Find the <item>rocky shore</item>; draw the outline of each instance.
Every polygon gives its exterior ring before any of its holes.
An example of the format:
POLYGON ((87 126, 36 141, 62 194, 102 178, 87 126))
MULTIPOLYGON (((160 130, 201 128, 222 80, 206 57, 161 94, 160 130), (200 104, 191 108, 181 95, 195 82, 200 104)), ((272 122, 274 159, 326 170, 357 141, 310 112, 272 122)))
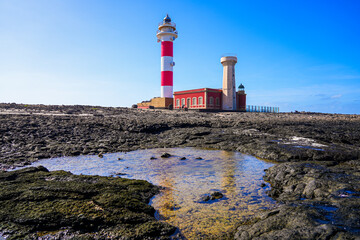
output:
POLYGON ((155 210, 148 203, 151 197, 159 192, 159 188, 145 181, 108 177, 74 175, 68 172, 62 171, 49 172, 45 167, 29 167, 21 170, 0 173, 0 230, 7 239, 71 239, 75 238, 80 239, 167 239, 175 232, 175 228, 165 223, 156 221, 154 217, 155 210))
POLYGON ((266 171, 265 180, 271 184, 270 196, 284 204, 279 208, 262 214, 251 220, 239 224, 234 239, 360 239, 360 115, 346 115, 307 113, 232 113, 228 112, 206 113, 188 111, 146 110, 122 108, 109 108, 89 106, 55 106, 8 104, 0 104, 0 128, 1 140, 0 169, 5 170, 18 166, 26 165, 39 159, 60 156, 73 156, 83 154, 97 154, 149 148, 170 147, 199 147, 238 151, 266 159, 273 160, 279 163, 266 171))

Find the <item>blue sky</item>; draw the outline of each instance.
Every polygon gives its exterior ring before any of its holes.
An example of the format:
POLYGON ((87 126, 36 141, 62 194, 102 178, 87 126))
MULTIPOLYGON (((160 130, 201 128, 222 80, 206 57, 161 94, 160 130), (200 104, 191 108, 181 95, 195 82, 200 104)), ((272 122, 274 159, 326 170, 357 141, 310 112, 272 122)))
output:
POLYGON ((0 0, 0 102, 56 104, 78 104, 112 106, 127 106, 160 95, 160 45, 156 40, 157 25, 167 13, 177 25, 179 36, 174 43, 174 91, 205 87, 222 88, 222 67, 220 63, 221 56, 227 53, 237 54, 236 77, 237 84, 243 83, 248 94, 247 103, 251 105, 279 106, 281 111, 308 111, 338 113, 360 113, 360 1, 191 1, 187 0, 157 1, 146 0, 142 1, 42 0, 0 0))

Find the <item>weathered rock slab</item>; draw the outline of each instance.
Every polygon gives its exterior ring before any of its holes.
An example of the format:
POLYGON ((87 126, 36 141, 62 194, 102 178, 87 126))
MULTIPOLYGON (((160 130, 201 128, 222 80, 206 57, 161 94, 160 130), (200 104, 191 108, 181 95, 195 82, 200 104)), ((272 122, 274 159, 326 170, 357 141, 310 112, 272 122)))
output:
POLYGON ((148 204, 150 198, 159 192, 159 188, 145 181, 128 179, 96 176, 74 175, 68 172, 60 171, 49 172, 46 168, 41 166, 26 168, 20 170, 0 173, 0 232, 9 239, 70 239, 76 237, 84 239, 169 239, 176 229, 168 224, 156 221, 154 217, 155 210, 148 204))

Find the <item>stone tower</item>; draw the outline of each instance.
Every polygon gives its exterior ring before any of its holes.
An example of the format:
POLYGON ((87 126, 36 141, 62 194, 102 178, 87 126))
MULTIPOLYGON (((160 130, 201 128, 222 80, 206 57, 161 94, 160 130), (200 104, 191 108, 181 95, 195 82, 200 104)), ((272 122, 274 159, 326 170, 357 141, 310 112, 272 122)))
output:
POLYGON ((235 110, 237 109, 236 102, 236 96, 235 75, 235 65, 237 62, 237 57, 233 56, 226 56, 221 58, 221 63, 223 66, 223 78, 222 99, 222 110, 235 110))

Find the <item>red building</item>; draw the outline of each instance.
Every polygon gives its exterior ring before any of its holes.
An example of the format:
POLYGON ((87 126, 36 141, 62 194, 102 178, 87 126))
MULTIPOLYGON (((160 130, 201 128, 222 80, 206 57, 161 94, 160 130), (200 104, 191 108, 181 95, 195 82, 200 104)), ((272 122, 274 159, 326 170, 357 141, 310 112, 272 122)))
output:
MULTIPOLYGON (((199 89, 195 89, 191 90, 181 91, 174 92, 174 109, 186 108, 191 109, 203 109, 218 110, 222 110, 222 89, 203 88, 199 89)), ((244 90, 244 86, 242 84, 239 86, 239 90, 236 95, 236 103, 238 111, 246 111, 246 95, 244 90)))
POLYGON ((181 108, 196 109, 221 109, 221 100, 222 90, 220 89, 202 88, 200 89, 196 89, 184 91, 180 91, 174 92, 174 108, 177 109, 181 108))

